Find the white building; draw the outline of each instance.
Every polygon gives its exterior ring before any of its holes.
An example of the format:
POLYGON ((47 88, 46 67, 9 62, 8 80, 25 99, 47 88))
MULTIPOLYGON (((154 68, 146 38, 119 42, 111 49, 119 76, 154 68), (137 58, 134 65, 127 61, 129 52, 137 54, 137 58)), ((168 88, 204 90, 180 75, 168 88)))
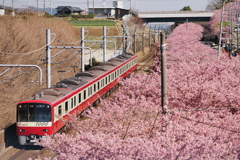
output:
POLYGON ((107 3, 105 1, 101 4, 103 5, 97 6, 95 6, 95 5, 88 8, 88 12, 89 14, 93 14, 97 17, 111 17, 115 16, 115 8, 123 8, 123 1, 114 1, 111 3, 109 4, 111 5, 107 5, 107 3))
POLYGON ((4 15, 5 13, 4 9, 0 9, 0 15, 4 15))

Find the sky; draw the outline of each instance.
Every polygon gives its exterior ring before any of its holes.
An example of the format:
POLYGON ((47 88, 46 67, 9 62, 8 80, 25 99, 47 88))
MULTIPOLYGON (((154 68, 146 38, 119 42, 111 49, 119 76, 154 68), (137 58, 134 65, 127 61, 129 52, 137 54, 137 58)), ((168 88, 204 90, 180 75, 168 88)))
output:
MULTIPOLYGON (((194 11, 204 11, 210 0, 122 0, 124 5, 124 9, 130 9, 130 5, 131 3, 131 8, 138 11, 178 11, 182 9, 183 7, 188 6, 194 11)), ((44 1, 46 7, 56 8, 58 6, 71 6, 78 7, 82 9, 86 9, 87 7, 87 0, 2 0, 2 4, 0 3, 2 6, 4 2, 6 7, 7 6, 17 8, 26 8, 29 6, 36 6, 37 8, 37 1, 38 3, 39 8, 44 8, 44 1)), ((101 6, 103 6, 103 1, 107 6, 111 5, 113 0, 89 0, 90 7, 92 7, 94 1, 94 7, 101 6)))

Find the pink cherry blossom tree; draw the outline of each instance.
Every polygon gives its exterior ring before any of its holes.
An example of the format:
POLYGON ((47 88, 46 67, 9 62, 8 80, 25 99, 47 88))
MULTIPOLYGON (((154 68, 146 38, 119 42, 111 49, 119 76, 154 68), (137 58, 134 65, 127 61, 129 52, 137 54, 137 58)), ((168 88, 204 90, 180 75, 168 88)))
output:
POLYGON ((119 89, 113 96, 102 101, 100 106, 96 108, 91 108, 91 112, 85 115, 86 119, 80 121, 73 116, 71 121, 67 126, 74 130, 76 134, 56 134, 53 136, 48 136, 46 140, 40 142, 41 145, 50 149, 58 155, 56 159, 62 160, 69 159, 73 160, 88 159, 158 159, 240 159, 240 116, 239 112, 240 94, 240 69, 239 57, 228 59, 223 55, 217 59, 217 51, 199 42, 203 29, 200 25, 191 23, 179 25, 167 39, 167 63, 169 112, 165 115, 161 114, 161 103, 160 62, 160 51, 157 52, 157 56, 154 60, 152 73, 140 73, 132 74, 130 78, 123 80, 119 89))
MULTIPOLYGON (((236 13, 239 13, 240 9, 240 0, 236 0, 235 2, 231 2, 226 4, 223 11, 224 12, 223 19, 223 32, 228 32, 224 36, 227 38, 229 36, 229 31, 230 23, 231 19, 233 22, 237 22, 236 13)), ((212 16, 209 25, 210 23, 210 27, 215 35, 218 36, 219 36, 220 28, 221 15, 222 9, 219 9, 214 11, 214 15, 212 16)))

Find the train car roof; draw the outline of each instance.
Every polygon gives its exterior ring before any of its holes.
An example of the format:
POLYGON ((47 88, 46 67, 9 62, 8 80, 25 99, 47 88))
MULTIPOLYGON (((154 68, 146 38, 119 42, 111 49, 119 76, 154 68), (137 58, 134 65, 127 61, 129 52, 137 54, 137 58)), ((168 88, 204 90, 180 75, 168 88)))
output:
POLYGON ((54 102, 60 98, 63 97, 71 92, 71 90, 64 89, 60 88, 59 89, 57 88, 46 88, 44 89, 43 89, 35 93, 30 97, 26 100, 37 100, 51 102, 51 103, 54 102))
POLYGON ((52 103, 63 97, 68 94, 80 87, 84 85, 98 77, 99 77, 112 69, 126 61, 134 56, 136 56, 130 53, 124 53, 126 54, 118 55, 117 57, 109 59, 107 62, 101 62, 99 66, 94 66, 84 72, 77 73, 74 77, 62 80, 54 85, 53 88, 47 89, 43 89, 37 92, 33 95, 27 100, 37 100, 46 101, 52 103))

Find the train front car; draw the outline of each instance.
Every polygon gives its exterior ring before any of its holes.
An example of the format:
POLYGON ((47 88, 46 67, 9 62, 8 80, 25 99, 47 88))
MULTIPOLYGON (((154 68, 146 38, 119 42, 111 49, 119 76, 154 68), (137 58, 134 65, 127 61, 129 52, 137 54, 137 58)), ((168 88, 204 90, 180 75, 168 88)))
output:
POLYGON ((45 135, 52 135, 52 118, 51 114, 52 110, 51 104, 43 101, 36 102, 36 100, 25 101, 18 103, 17 108, 17 132, 19 144, 24 145, 37 145, 36 140, 41 139, 39 138, 44 138, 45 135))

